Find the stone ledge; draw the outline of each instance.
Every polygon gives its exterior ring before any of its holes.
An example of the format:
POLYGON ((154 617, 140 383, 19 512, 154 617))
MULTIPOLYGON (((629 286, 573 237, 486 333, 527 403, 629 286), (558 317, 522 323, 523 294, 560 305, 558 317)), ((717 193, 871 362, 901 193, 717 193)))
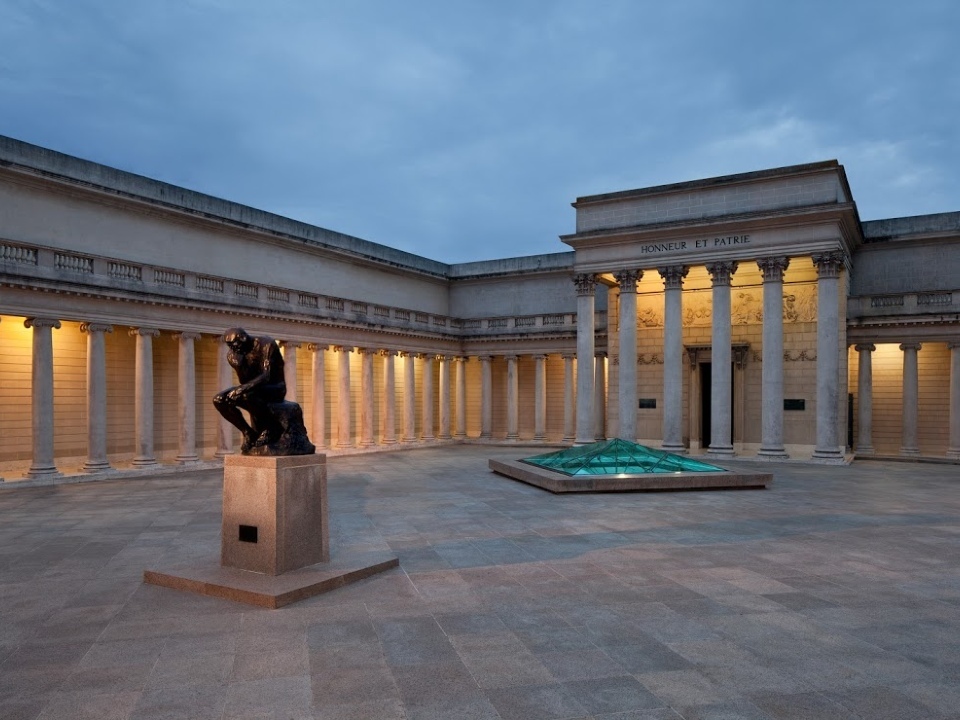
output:
POLYGON ((144 583, 272 609, 276 609, 338 588, 399 566, 399 557, 380 551, 343 551, 335 554, 330 562, 317 564, 279 575, 273 576, 237 569, 222 567, 217 556, 213 555, 207 560, 187 565, 155 570, 144 570, 144 583))
POLYGON ((765 489, 773 480, 772 473, 750 473, 731 471, 719 473, 679 473, 657 474, 651 473, 627 475, 570 476, 554 472, 518 461, 489 459, 488 464, 491 471, 554 493, 587 492, 664 491, 739 489, 765 489))

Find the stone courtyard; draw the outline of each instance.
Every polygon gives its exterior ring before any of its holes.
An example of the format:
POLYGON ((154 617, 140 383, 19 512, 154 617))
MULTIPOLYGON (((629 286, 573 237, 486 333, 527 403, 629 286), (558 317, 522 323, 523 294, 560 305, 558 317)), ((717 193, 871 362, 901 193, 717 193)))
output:
MULTIPOLYGON (((487 459, 523 457, 525 448, 460 446, 329 458, 333 549, 346 542, 395 551, 402 565, 381 575, 280 610, 267 610, 141 584, 143 569, 219 543, 221 472, 212 470, 0 491, 0 718, 191 718, 245 718, 370 720, 595 718, 624 720, 960 718, 960 468, 954 465, 864 462, 842 467, 765 463, 776 479, 768 490, 559 496, 492 474, 487 459)), ((756 470, 757 464, 731 462, 729 467, 756 470)))

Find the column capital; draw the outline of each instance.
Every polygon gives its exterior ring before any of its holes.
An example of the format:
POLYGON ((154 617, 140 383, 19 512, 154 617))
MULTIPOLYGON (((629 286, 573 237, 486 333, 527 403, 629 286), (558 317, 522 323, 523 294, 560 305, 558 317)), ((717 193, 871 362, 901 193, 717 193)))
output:
POLYGON ((352 352, 354 348, 351 346, 347 346, 337 345, 332 348, 334 352, 347 353, 352 352))
POLYGON ((308 343, 305 347, 312 352, 321 352, 327 350, 328 346, 324 344, 314 343, 308 343))
POLYGON ((658 267, 658 272, 663 280, 665 289, 669 289, 682 288, 683 282, 689 271, 689 266, 682 265, 658 267))
POLYGON ((607 356, 607 352, 605 351, 595 351, 594 356, 595 354, 595 358, 599 359, 606 358, 607 356))
POLYGON ((172 334, 176 337, 181 340, 188 340, 195 341, 201 339, 201 334, 196 332, 180 331, 176 331, 172 334))
POLYGON ((24 322, 24 327, 29 328, 46 328, 61 329, 61 322, 57 319, 42 317, 27 317, 24 322))
POLYGON ((960 340, 955 340, 957 341, 948 341, 947 344, 948 349, 960 349, 960 340))
POLYGON ((444 362, 448 360, 449 359, 447 355, 442 354, 438 354, 434 356, 436 360, 440 362, 444 362))
POLYGON ((547 359, 547 355, 542 353, 541 354, 537 354, 533 355, 533 358, 538 361, 544 361, 547 359))
POLYGON ((811 258, 818 272, 818 277, 823 278, 838 278, 844 266, 844 255, 842 251, 836 250, 827 252, 811 254, 811 258))
POLYGON ((516 361, 519 357, 519 355, 515 353, 511 353, 513 354, 507 354, 503 355, 504 359, 516 361))
POLYGON ((479 355, 481 356, 477 356, 480 361, 485 363, 489 363, 493 359, 491 355, 479 355))
POLYGON ((854 346, 856 351, 861 352, 872 352, 876 350, 875 344, 871 343, 859 343, 854 346))
POLYGON ((764 282, 782 282, 790 261, 789 257, 783 256, 758 258, 756 262, 761 272, 762 276, 764 282))
POLYGON ((398 351, 398 355, 403 358, 407 359, 415 356, 415 353, 413 353, 409 351, 398 351))
POLYGON ((280 347, 290 347, 296 349, 302 347, 303 343, 299 341, 293 340, 280 340, 278 343, 280 347))
POLYGON ((377 351, 377 354, 383 357, 394 357, 398 355, 398 351, 387 349, 381 349, 377 351))
POLYGON ((613 273, 618 285, 621 293, 628 292, 636 293, 636 285, 643 275, 643 271, 638 269, 623 269, 613 273))
POLYGON ((113 333, 113 326, 108 324, 96 323, 81 323, 80 327, 81 333, 113 333))
POLYGON ((372 355, 377 353, 378 351, 374 349, 365 347, 358 347, 355 349, 358 354, 366 356, 367 355, 372 355))
POLYGON ((910 350, 919 351, 922 347, 921 343, 915 342, 907 342, 899 345, 900 351, 905 351, 910 350))
POLYGON ((571 360, 569 361, 575 360, 577 356, 576 353, 564 353, 560 356, 565 360, 571 360))
POLYGON ((467 361, 469 359, 465 356, 454 356, 450 358, 454 362, 458 362, 463 363, 467 361))
POLYGON ((575 274, 573 277, 573 281, 576 287, 576 292, 578 296, 589 295, 593 295, 596 284, 596 275, 592 274, 575 274))
POLYGON ((160 333, 159 329, 147 327, 131 327, 127 333, 131 336, 154 337, 158 337, 160 333))
POLYGON ((726 261, 707 264, 706 268, 711 277, 713 286, 730 286, 732 277, 738 268, 737 261, 726 261))

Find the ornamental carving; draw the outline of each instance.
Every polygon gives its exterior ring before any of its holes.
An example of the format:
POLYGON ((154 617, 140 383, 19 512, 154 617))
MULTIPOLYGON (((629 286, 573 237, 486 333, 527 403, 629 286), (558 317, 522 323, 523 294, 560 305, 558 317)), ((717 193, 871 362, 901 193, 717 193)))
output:
POLYGON ((685 265, 671 266, 657 268, 664 282, 665 289, 682 288, 684 278, 688 275, 689 267, 685 265))
POLYGON ((758 299, 758 293, 747 291, 735 292, 732 299, 731 308, 731 324, 738 325, 757 324, 762 322, 763 317, 762 308, 762 299, 758 299))
POLYGON ((576 290, 578 296, 587 295, 591 295, 595 292, 596 276, 591 274, 576 274, 573 278, 576 290))
POLYGON ((813 254, 811 258, 817 270, 819 278, 838 278, 844 265, 844 257, 842 251, 836 250, 828 252, 813 254))
POLYGON ((619 270, 614 275, 621 292, 636 292, 636 285, 643 275, 643 270, 619 270))
POLYGON ((808 361, 817 361, 817 356, 813 351, 809 352, 805 350, 801 350, 793 353, 790 351, 784 351, 783 357, 785 361, 791 362, 808 361))
POLYGON ((639 354, 637 358, 637 363, 640 365, 663 365, 664 361, 658 354, 654 353, 649 355, 645 354, 639 354))

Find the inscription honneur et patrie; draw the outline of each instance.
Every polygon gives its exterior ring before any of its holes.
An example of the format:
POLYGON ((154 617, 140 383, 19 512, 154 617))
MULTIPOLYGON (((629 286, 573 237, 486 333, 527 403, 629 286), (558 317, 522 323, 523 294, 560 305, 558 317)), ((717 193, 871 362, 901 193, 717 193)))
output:
POLYGON ((651 243, 640 247, 641 254, 685 251, 750 244, 752 236, 746 234, 707 238, 701 238, 690 241, 685 240, 672 242, 658 243, 651 243))

